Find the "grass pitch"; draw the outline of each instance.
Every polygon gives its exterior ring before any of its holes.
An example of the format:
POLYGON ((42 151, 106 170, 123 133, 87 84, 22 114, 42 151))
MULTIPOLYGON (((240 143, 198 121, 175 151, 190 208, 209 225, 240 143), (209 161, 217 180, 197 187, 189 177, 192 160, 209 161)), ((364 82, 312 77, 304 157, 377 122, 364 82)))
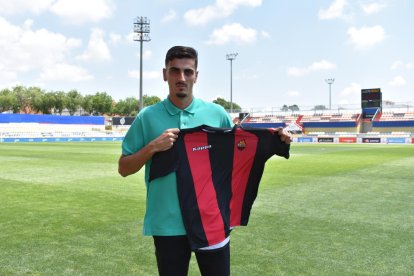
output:
MULTIPOLYGON (((231 237, 232 275, 411 275, 414 269, 414 145, 376 145, 292 144, 291 159, 273 158, 267 162, 258 197, 254 205, 248 226, 236 228, 231 237)), ((125 179, 117 175, 117 162, 120 152, 120 143, 74 143, 0 144, 0 275, 157 275, 152 239, 141 235, 146 193, 142 172, 125 179)), ((199 274, 193 257, 189 275, 199 274)))

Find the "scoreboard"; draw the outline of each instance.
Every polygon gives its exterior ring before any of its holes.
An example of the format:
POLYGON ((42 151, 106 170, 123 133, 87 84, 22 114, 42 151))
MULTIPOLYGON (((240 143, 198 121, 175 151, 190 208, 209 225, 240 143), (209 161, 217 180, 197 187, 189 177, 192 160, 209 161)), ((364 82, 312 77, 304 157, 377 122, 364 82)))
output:
POLYGON ((363 109, 366 108, 375 108, 373 107, 381 108, 382 106, 382 93, 380 88, 374 88, 372 89, 361 89, 361 106, 363 109))

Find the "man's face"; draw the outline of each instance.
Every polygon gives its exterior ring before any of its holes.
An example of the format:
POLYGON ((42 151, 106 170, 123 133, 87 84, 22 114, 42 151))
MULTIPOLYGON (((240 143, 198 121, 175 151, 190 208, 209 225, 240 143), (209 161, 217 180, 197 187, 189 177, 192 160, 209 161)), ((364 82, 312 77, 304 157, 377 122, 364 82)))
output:
POLYGON ((198 73, 195 67, 195 60, 188 58, 183 58, 181 59, 174 59, 168 63, 166 68, 163 70, 163 74, 164 80, 168 82, 170 98, 180 98, 178 99, 192 98, 192 92, 193 84, 196 82, 198 73))

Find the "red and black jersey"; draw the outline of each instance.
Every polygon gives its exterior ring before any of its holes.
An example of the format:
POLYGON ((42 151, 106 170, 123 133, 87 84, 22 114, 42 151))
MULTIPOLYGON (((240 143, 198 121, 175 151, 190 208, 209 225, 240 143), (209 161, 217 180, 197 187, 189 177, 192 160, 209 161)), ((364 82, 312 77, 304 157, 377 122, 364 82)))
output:
POLYGON ((247 225, 253 203, 257 195, 259 183, 263 173, 265 163, 273 154, 289 158, 290 145, 283 143, 276 131, 272 129, 244 128, 236 126, 232 128, 215 128, 204 125, 194 128, 181 130, 174 146, 169 150, 155 154, 152 160, 150 175, 150 180, 163 176, 175 171, 177 179, 177 190, 184 224, 193 250, 219 243, 229 236, 231 227, 242 225, 247 225))

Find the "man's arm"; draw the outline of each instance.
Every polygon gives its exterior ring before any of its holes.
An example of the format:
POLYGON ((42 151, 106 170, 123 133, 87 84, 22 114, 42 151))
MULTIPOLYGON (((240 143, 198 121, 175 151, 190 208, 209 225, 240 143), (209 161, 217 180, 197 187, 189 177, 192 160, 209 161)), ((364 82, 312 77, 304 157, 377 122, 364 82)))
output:
POLYGON ((133 174, 139 171, 145 164, 156 152, 163 151, 170 149, 176 140, 178 136, 179 130, 178 128, 166 129, 159 137, 158 137, 149 143, 138 151, 130 155, 121 155, 118 164, 118 171, 121 176, 125 177, 129 175, 133 174))

